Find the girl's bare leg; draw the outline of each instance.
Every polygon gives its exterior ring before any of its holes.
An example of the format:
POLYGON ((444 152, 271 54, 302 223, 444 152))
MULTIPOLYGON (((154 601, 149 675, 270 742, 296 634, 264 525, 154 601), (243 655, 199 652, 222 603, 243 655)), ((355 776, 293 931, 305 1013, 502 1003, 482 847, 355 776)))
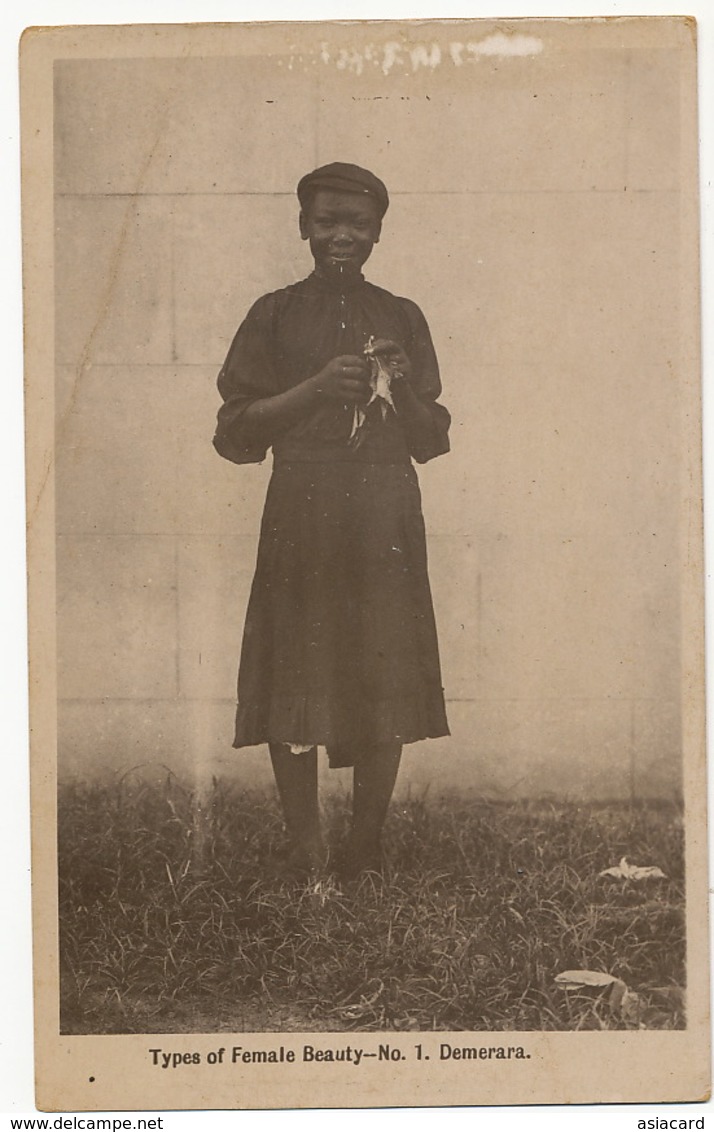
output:
POLYGON ((360 754, 354 765, 352 827, 349 845, 349 859, 345 863, 350 871, 379 866, 381 834, 399 769, 402 748, 400 743, 378 744, 360 754))
POLYGON ((321 834, 318 798, 317 753, 315 748, 305 753, 293 754, 285 744, 271 744, 269 746, 272 764, 287 830, 292 843, 291 857, 294 865, 308 871, 321 868, 325 862, 325 852, 321 834))

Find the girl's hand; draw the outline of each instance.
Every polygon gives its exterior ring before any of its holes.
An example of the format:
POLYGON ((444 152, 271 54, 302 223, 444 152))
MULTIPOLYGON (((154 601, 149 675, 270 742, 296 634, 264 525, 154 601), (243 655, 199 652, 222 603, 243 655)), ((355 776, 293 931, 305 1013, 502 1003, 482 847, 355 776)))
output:
POLYGON ((411 362, 403 348, 397 343, 391 340, 383 339, 376 339, 372 344, 369 353, 373 355, 378 355, 385 366, 390 372, 394 381, 403 378, 409 382, 411 375, 411 362))
POLYGON ((344 355, 332 359, 314 379, 316 391, 322 396, 334 401, 355 403, 368 400, 370 392, 369 381, 369 365, 365 358, 352 355, 344 355))

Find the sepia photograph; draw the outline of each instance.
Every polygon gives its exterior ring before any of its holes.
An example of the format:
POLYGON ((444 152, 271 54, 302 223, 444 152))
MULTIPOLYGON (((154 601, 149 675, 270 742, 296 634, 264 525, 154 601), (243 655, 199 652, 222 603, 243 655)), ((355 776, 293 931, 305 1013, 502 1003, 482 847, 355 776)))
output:
POLYGON ((187 1071, 161 1081, 166 1106, 202 1107, 211 1073, 218 1107, 266 1107, 255 1073, 272 1082, 268 1107, 342 1104, 558 1102, 599 1038, 631 1053, 627 1083, 594 1075, 575 1100, 697 1100, 708 1088, 696 66, 695 21, 657 18, 35 28, 23 40, 24 256, 29 277, 27 414, 33 752, 39 1080, 50 1107, 132 1107, 162 1069, 187 1071), (555 1081, 542 1080, 545 1034, 559 1052, 555 1081), (652 1073, 652 1056, 676 1058, 670 1086, 652 1073), (66 1050, 77 1073, 58 1070, 57 1050, 66 1050))

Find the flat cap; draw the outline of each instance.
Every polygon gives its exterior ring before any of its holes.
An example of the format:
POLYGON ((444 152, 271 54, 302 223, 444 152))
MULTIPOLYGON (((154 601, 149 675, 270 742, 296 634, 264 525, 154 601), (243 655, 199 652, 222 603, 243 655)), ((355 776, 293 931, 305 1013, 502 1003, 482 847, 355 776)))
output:
POLYGON ((379 209, 380 217, 384 216, 389 204, 389 197, 384 183, 371 172, 354 164, 336 162, 318 168, 302 177, 297 187, 297 195, 302 207, 305 207, 306 200, 310 193, 318 189, 367 194, 376 201, 379 209))

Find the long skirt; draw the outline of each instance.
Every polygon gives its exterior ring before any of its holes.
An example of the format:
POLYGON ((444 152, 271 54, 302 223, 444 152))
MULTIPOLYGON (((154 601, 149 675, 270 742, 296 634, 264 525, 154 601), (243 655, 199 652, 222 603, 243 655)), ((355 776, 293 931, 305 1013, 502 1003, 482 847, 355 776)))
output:
POLYGON ((442 689, 436 630, 428 577, 424 527, 418 481, 412 464, 373 464, 337 461, 283 463, 275 467, 267 493, 254 579, 246 617, 239 673, 235 748, 269 742, 326 746, 332 767, 353 765, 361 749, 381 743, 405 743, 449 734, 442 689))

